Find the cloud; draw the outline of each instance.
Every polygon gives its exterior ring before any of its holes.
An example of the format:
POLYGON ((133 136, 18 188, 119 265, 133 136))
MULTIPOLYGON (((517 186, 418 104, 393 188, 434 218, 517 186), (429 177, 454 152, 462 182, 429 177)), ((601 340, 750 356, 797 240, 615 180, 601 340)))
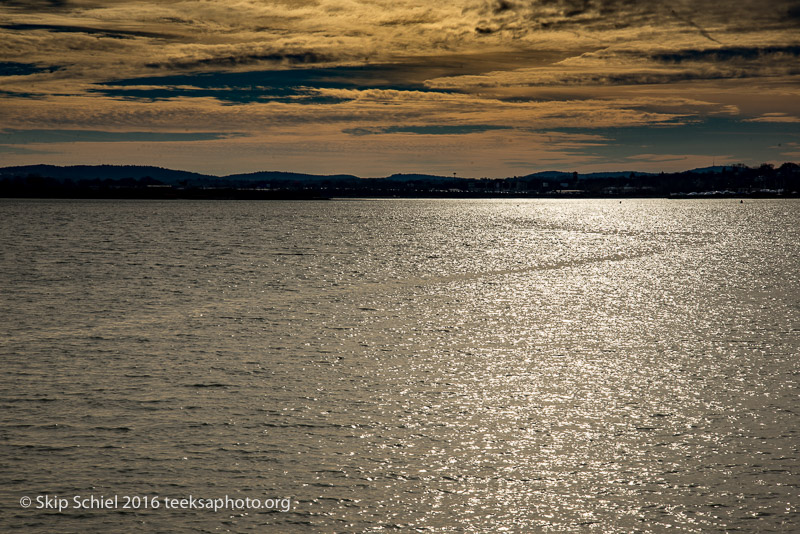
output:
POLYGON ((57 154, 57 152, 34 149, 24 147, 14 146, 9 146, 0 144, 0 153, 26 156, 31 155, 57 154))
POLYGON ((9 7, 24 10, 31 10, 35 11, 43 9, 61 9, 66 8, 69 3, 69 0, 3 0, 2 4, 9 7))
POLYGON ((796 3, 789 0, 778 0, 765 4, 758 0, 722 1, 718 2, 682 0, 674 0, 668 3, 645 0, 546 0, 538 2, 501 0, 490 0, 471 5, 466 11, 474 11, 480 18, 477 26, 487 33, 508 32, 518 36, 543 30, 566 30, 578 32, 596 32, 640 27, 653 29, 671 27, 677 31, 694 33, 708 40, 720 42, 722 35, 733 29, 742 30, 739 26, 746 20, 752 28, 762 29, 766 27, 788 28, 793 26, 791 18, 786 16, 796 10, 796 3))
MULTIPOLYGON (((691 158, 697 157, 697 155, 691 154, 656 154, 644 153, 626 157, 627 160, 653 162, 666 162, 685 161, 691 158)), ((722 156, 719 160, 730 159, 730 156, 722 156)))
POLYGON ((421 125, 417 126, 410 125, 406 126, 389 126, 365 128, 354 128, 344 129, 343 132, 348 134, 357 136, 383 134, 408 133, 422 135, 460 135, 483 132, 494 130, 503 130, 510 129, 510 126, 496 125, 421 125))
POLYGON ((720 42, 709 34, 708 31, 689 18, 689 17, 678 14, 674 9, 670 9, 670 13, 677 19, 698 30, 698 31, 702 36, 711 41, 720 44, 720 42))
POLYGON ((180 133, 162 132, 125 132, 86 130, 59 130, 55 129, 39 130, 0 130, 0 145, 39 144, 86 142, 98 143, 140 141, 153 142, 176 141, 194 141, 223 139, 232 137, 231 133, 201 132, 180 133))
MULTIPOLYGON (((0 13, 8 20, 0 30, 0 52, 5 58, 34 63, 64 64, 73 79, 91 82, 115 78, 143 76, 153 68, 167 73, 193 71, 236 70, 317 65, 340 66, 396 62, 398 58, 423 57, 431 62, 442 56, 466 56, 488 49, 519 54, 516 64, 502 66, 509 69, 527 68, 535 50, 572 50, 589 47, 612 50, 624 41, 632 49, 650 48, 655 41, 665 47, 664 56, 651 61, 665 63, 673 43, 696 42, 696 26, 712 31, 724 41, 731 32, 753 32, 735 27, 731 20, 751 20, 754 27, 770 26, 778 41, 788 38, 780 33, 795 3, 777 0, 765 7, 752 0, 713 3, 676 0, 668 5, 642 0, 549 0, 538 2, 515 0, 469 0, 462 2, 447 0, 434 4, 417 0, 402 0, 379 4, 356 0, 329 0, 266 3, 254 0, 165 1, 123 0, 107 2, 77 1, 69 2, 13 2, 0 5, 0 13)), ((589 83, 632 83, 630 74, 621 78, 612 75, 589 83)), ((697 79, 695 75, 660 75, 657 80, 697 79)), ((577 83, 574 77, 565 77, 561 83, 577 83)), ((650 75, 643 78, 643 84, 657 79, 650 75)), ((467 60, 464 74, 472 74, 467 60)))
POLYGON ((592 132, 611 141, 594 149, 594 153, 603 161, 642 160, 656 161, 657 157, 707 154, 708 161, 723 154, 722 159, 728 158, 755 163, 779 159, 781 155, 778 146, 800 141, 800 130, 793 124, 772 124, 748 122, 727 118, 712 118, 692 123, 669 126, 589 129, 577 128, 557 129, 569 133, 581 133, 592 132))
POLYGON ((305 104, 337 103, 348 99, 348 93, 324 94, 319 89, 366 89, 375 88, 408 91, 428 92, 434 91, 424 85, 404 80, 404 73, 395 65, 372 65, 363 67, 343 67, 292 69, 242 72, 217 72, 146 77, 108 81, 100 84, 89 91, 108 96, 151 101, 183 97, 201 98, 211 97, 227 103, 278 102, 289 102, 305 104))
POLYGON ((231 68, 250 65, 275 62, 290 65, 301 65, 330 62, 335 61, 335 57, 311 51, 297 51, 295 52, 276 52, 268 54, 245 54, 209 57, 202 59, 171 59, 167 61, 158 63, 146 63, 146 67, 154 69, 176 70, 185 70, 211 67, 216 68, 231 68))
MULTIPOLYGON (((436 174, 451 174, 456 171, 462 177, 500 176, 533 172, 540 161, 548 161, 555 165, 570 165, 578 161, 590 161, 592 157, 582 153, 583 142, 587 147, 597 143, 597 137, 578 134, 516 132, 513 136, 502 130, 479 132, 466 136, 389 134, 362 137, 342 135, 337 126, 321 124, 312 129, 288 127, 282 130, 280 136, 265 134, 239 139, 224 139, 213 141, 148 143, 120 142, 111 150, 106 146, 90 143, 47 144, 53 154, 38 156, 36 162, 53 164, 119 164, 139 161, 143 153, 147 153, 147 163, 165 167, 205 171, 216 175, 229 174, 231 169, 238 172, 249 172, 267 169, 295 169, 299 172, 329 174, 333 170, 365 176, 384 176, 393 172, 430 172, 436 174), (509 165, 502 164, 507 160, 516 162, 509 165)), ((6 157, 6 165, 23 164, 30 156, 10 155, 6 157)))
POLYGON ((770 77, 792 77, 800 75, 800 67, 796 61, 800 54, 800 45, 752 46, 663 49, 650 47, 642 50, 627 45, 623 47, 609 47, 576 55, 548 65, 502 70, 477 75, 445 76, 427 81, 431 88, 466 91, 493 90, 503 87, 525 87, 634 85, 673 84, 686 81, 742 79, 770 77))
POLYGON ((83 33, 121 39, 135 37, 147 37, 161 39, 170 37, 170 35, 151 32, 136 30, 121 30, 94 28, 83 26, 50 24, 7 24, 0 27, 7 30, 22 31, 41 30, 58 33, 83 33))
POLYGON ((776 123, 800 123, 800 117, 793 116, 782 112, 770 112, 772 113, 767 113, 755 118, 745 119, 745 122, 776 123))
POLYGON ((800 142, 790 142, 785 144, 785 148, 782 144, 774 147, 780 151, 781 156, 789 158, 796 158, 795 161, 800 158, 800 142))
MULTIPOLYGON (((120 150, 153 141, 193 163, 190 153, 198 147, 247 147, 247 157, 290 148, 280 139, 289 138, 305 147, 303 139, 325 132, 306 158, 352 148, 365 155, 362 145, 376 149, 385 163, 403 161, 389 153, 431 143, 424 163, 461 142, 468 146, 458 153, 469 155, 478 139, 496 142, 497 162, 522 160, 502 147, 511 146, 530 157, 579 158, 584 162, 623 157, 601 143, 595 153, 588 142, 555 153, 516 145, 514 138, 545 144, 539 133, 577 127, 582 135, 597 131, 626 146, 625 155, 660 154, 619 131, 624 128, 644 134, 669 127, 719 150, 716 139, 706 140, 702 125, 718 117, 744 118, 726 125, 745 137, 757 126, 786 137, 800 113, 798 82, 798 4, 796 0, 653 1, 649 0, 369 0, 69 0, 5 0, 0 5, 0 129, 30 132, 44 142, 59 132, 176 133, 208 134, 209 124, 221 135, 245 133, 248 137, 182 139, 104 136, 120 150)), ((293 152, 283 162, 302 162, 302 156, 293 152)), ((691 153, 681 145, 681 149, 664 149, 664 154, 691 153)), ((87 146, 100 141, 83 135, 87 146)), ((668 135, 665 144, 678 142, 668 135)))

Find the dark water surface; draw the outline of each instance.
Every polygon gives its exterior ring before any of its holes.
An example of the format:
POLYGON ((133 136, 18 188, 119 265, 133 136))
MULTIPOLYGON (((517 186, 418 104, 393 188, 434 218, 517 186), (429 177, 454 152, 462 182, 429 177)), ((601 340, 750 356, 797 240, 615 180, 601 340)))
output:
POLYGON ((366 532, 387 530, 449 532, 800 532, 800 202, 792 200, 624 200, 529 201, 395 200, 309 202, 67 201, 0 201, 0 364, 0 531, 47 532, 366 532), (109 509, 37 509, 36 496, 291 498, 291 510, 109 509), (34 499, 30 509, 19 506, 24 495, 34 499))

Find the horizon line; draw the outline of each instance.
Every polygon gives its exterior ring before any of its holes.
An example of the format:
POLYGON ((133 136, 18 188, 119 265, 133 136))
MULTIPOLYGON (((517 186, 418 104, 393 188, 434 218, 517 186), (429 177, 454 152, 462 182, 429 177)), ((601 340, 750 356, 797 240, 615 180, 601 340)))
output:
POLYGON ((150 168, 173 172, 192 174, 204 177, 217 178, 226 178, 268 173, 323 177, 351 177, 364 180, 383 179, 395 176, 426 176, 449 179, 484 180, 499 180, 521 178, 552 173, 582 176, 604 174, 629 174, 644 175, 677 174, 696 171, 735 168, 755 169, 768 165, 776 169, 788 164, 799 166, 800 162, 786 161, 780 164, 765 162, 757 166, 750 166, 740 162, 728 164, 713 165, 675 171, 643 171, 630 169, 582 171, 550 169, 523 174, 499 177, 481 176, 465 176, 458 173, 446 174, 437 174, 429 172, 397 172, 380 176, 361 176, 349 173, 339 173, 321 174, 309 172, 278 170, 263 170, 243 172, 236 172, 222 175, 146 164, 82 164, 60 165, 40 163, 21 165, 13 165, 0 167, 0 175, 10 169, 24 169, 30 167, 46 167, 64 169, 83 167, 94 168, 123 168, 127 167, 142 168, 150 168))

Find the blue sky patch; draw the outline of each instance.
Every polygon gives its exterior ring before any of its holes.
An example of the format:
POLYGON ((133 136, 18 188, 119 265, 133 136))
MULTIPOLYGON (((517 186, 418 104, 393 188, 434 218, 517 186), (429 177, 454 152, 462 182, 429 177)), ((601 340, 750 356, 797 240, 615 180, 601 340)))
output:
POLYGON ((100 84, 93 92, 113 97, 151 101, 182 97, 212 97, 224 102, 242 104, 246 103, 275 101, 311 104, 334 103, 346 100, 319 95, 314 89, 354 89, 358 90, 375 89, 410 91, 438 92, 429 88, 421 81, 411 81, 398 65, 377 65, 358 67, 341 67, 239 72, 216 72, 144 77, 109 81, 100 84))
POLYGON ((30 63, 8 62, 0 62, 0 76, 24 76, 44 72, 56 72, 61 67, 53 66, 41 67, 30 63))
POLYGON ((699 122, 679 125, 608 128, 559 128, 552 131, 599 135, 609 140, 604 145, 590 147, 584 151, 594 155, 617 160, 645 154, 704 154, 736 157, 743 161, 763 159, 764 154, 771 154, 777 159, 781 159, 780 152, 788 150, 787 143, 796 143, 800 141, 800 123, 776 123, 750 122, 726 118, 709 118, 699 122))

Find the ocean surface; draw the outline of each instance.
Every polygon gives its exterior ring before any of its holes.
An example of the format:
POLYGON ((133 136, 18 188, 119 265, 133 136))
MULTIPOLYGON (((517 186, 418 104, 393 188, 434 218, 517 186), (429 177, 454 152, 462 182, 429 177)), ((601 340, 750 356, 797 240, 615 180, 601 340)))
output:
POLYGON ((0 210, 0 532, 174 532, 799 532, 800 520, 800 201, 790 200, 513 200, 362 200, 303 202, 1 200, 0 210), (231 507, 214 510, 171 499, 231 499, 231 507), (259 499, 260 509, 236 507, 234 499, 259 499), (91 497, 118 500, 105 507, 85 501, 91 497))

